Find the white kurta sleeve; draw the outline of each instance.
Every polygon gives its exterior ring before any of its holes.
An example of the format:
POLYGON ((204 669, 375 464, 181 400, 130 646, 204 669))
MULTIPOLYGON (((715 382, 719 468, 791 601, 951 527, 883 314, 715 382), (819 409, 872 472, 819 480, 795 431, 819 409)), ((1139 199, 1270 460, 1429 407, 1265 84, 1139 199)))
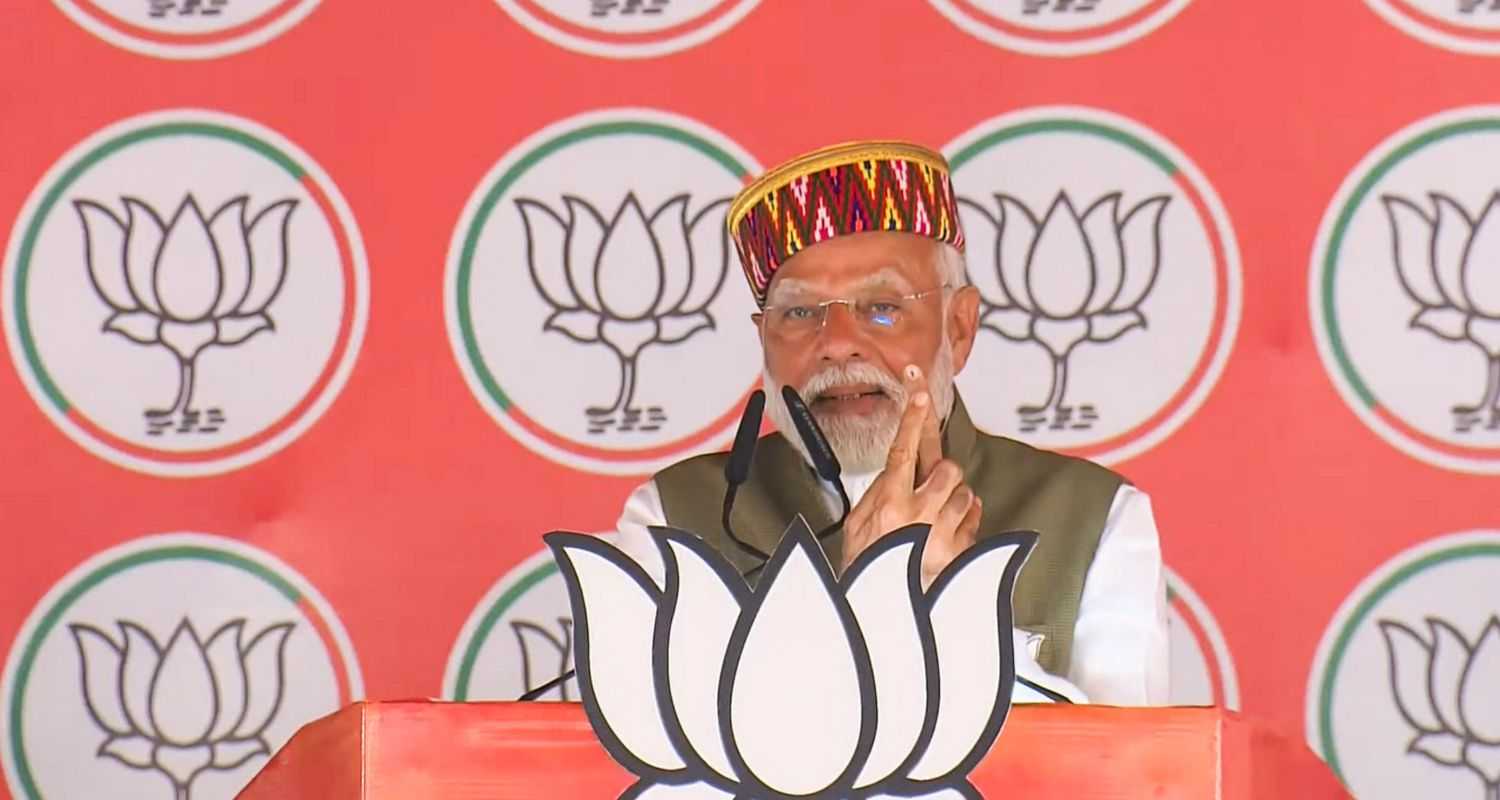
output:
POLYGON ((641 565, 660 587, 664 582, 664 567, 659 550, 649 534, 648 527, 666 525, 667 521, 659 492, 653 481, 647 481, 636 488, 627 499, 616 527, 618 538, 616 544, 620 549, 641 565))
POLYGON ((1092 702, 1107 705, 1165 705, 1168 701, 1168 642, 1166 588, 1159 539, 1148 495, 1128 484, 1120 487, 1111 505, 1096 553, 1085 579, 1075 631, 1069 679, 1087 693, 1092 702))

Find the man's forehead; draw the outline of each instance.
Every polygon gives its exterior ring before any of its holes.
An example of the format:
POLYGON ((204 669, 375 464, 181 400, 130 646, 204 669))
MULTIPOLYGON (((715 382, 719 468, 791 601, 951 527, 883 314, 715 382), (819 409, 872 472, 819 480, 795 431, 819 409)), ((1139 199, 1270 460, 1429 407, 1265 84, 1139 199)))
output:
POLYGON ((937 251, 942 245, 934 241, 904 233, 872 233, 845 236, 809 247, 787 261, 773 277, 768 292, 771 296, 797 291, 841 291, 886 287, 910 291, 918 284, 931 283, 936 273, 937 251))

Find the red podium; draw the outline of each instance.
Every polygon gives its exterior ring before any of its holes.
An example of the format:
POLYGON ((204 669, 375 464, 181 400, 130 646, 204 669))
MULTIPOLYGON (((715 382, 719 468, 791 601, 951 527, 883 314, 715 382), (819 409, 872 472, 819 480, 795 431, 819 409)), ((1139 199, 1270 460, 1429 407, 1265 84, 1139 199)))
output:
MULTIPOLYGON (((239 796, 239 800, 412 800, 416 798, 483 800, 614 800, 635 778, 614 763, 596 740, 580 705, 568 703, 369 702, 356 704, 302 728, 239 796)), ((1013 708, 1001 738, 969 779, 985 796, 1100 798, 1317 800, 1349 797, 1332 775, 1300 742, 1270 732, 1231 713, 1209 708, 1134 709, 1087 706, 1024 706, 1013 708)))

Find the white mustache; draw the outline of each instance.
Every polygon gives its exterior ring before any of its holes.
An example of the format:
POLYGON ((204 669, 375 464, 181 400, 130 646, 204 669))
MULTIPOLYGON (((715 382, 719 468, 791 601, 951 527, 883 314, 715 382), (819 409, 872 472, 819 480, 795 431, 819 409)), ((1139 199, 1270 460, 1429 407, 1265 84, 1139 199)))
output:
POLYGON ((831 366, 811 376, 800 389, 799 393, 807 403, 812 403, 833 387, 854 383, 865 383, 877 386, 900 405, 904 405, 905 391, 902 385, 891 376, 873 365, 866 363, 857 362, 831 366))

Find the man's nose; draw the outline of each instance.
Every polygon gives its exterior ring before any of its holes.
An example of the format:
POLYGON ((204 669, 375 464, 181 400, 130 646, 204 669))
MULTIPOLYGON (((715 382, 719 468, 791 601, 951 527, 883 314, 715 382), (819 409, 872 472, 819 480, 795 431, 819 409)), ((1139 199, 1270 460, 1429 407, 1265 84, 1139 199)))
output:
POLYGON ((850 306, 844 303, 837 303, 828 305, 823 324, 818 332, 816 340, 816 355, 820 360, 841 361, 864 357, 868 347, 865 331, 850 306))

